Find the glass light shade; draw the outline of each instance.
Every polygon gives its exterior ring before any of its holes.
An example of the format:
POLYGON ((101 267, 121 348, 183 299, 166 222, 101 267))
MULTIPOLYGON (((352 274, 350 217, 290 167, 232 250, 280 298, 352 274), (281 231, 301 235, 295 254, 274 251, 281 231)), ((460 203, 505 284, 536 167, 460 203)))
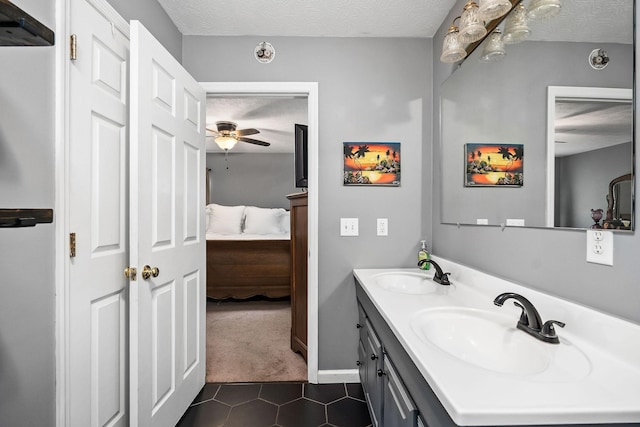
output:
POLYGON ((479 14, 480 18, 486 22, 488 22, 504 15, 511 10, 512 5, 509 0, 481 0, 479 4, 479 14))
POLYGON ((529 37, 531 33, 528 25, 527 10, 521 2, 507 17, 505 21, 504 33, 502 39, 505 44, 515 44, 523 41, 529 37))
POLYGON ((465 43, 467 44, 475 42, 483 38, 487 33, 484 23, 480 18, 478 12, 478 5, 473 1, 469 1, 465 6, 460 21, 460 25, 458 38, 461 43, 465 43))
POLYGON ((506 53, 504 44, 502 40, 502 35, 500 31, 496 30, 488 36, 487 40, 484 42, 484 46, 481 57, 480 56, 480 61, 487 63, 492 62, 496 62, 501 60, 505 57, 506 53))
POLYGON ((217 136, 214 140, 219 147, 224 150, 229 150, 234 147, 238 140, 234 138, 229 136, 223 136, 225 135, 221 136, 217 136))
POLYGON ((440 60, 445 63, 453 63, 461 60, 466 57, 467 53, 462 44, 458 38, 458 28, 455 26, 451 26, 447 34, 444 39, 442 52, 440 60))
POLYGON ((527 17, 532 20, 535 20, 547 18, 555 16, 560 13, 562 5, 560 0, 532 0, 529 6, 528 11, 527 17))

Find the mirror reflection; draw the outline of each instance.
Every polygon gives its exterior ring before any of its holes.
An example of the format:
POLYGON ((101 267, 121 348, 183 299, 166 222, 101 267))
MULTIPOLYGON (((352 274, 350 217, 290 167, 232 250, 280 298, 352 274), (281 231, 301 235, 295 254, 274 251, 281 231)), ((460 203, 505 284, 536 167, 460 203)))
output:
MULTIPOLYGON (((633 230, 632 191, 633 175, 633 2, 610 0, 563 0, 561 12, 552 18, 529 22, 529 36, 524 42, 505 45, 505 53, 500 61, 487 63, 480 60, 485 53, 482 45, 470 55, 443 85, 441 95, 441 124, 442 222, 446 223, 588 228, 595 224, 591 211, 601 209, 600 227, 633 230), (512 185, 469 185, 469 162, 473 161, 471 169, 475 174, 486 173, 487 177, 515 164, 504 157, 507 147, 520 147, 518 153, 522 176, 506 171, 508 177, 500 182, 512 185), (626 191, 622 186, 609 190, 610 183, 616 178, 630 175, 626 191), (469 148, 476 145, 492 147, 478 157, 470 158, 469 148)), ((524 0, 521 4, 526 8, 530 1, 524 0)), ((504 32, 504 22, 497 28, 504 32)))

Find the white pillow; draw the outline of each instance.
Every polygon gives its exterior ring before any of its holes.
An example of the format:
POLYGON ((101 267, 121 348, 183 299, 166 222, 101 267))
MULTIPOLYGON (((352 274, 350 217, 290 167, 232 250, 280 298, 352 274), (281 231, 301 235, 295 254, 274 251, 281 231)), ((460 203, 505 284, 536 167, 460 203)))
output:
POLYGON ((251 234, 282 234, 281 223, 281 218, 285 210, 280 208, 262 208, 251 206, 245 208, 245 216, 244 233, 251 234))
POLYGON ((281 228, 283 233, 290 233, 290 211, 286 211, 282 214, 281 221, 281 228))
POLYGON ((233 206, 226 206, 215 204, 211 204, 206 207, 207 214, 209 217, 206 233, 227 234, 240 234, 242 231, 242 222, 245 209, 245 205, 233 206))

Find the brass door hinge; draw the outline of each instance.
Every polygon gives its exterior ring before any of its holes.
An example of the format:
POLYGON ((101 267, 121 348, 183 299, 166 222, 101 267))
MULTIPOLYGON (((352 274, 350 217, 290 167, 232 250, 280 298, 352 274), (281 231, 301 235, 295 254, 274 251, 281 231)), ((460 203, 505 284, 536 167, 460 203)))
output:
POLYGON ((77 35, 75 34, 71 34, 70 39, 70 60, 75 61, 77 58, 77 35))
POLYGON ((70 233, 69 238, 69 248, 70 252, 69 254, 70 258, 72 258, 76 257, 76 233, 70 233))

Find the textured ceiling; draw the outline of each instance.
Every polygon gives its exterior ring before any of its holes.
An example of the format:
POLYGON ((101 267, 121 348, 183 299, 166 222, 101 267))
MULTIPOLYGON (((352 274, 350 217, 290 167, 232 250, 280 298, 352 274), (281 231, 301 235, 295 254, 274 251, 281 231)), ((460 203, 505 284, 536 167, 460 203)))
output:
POLYGON ((158 0, 183 35, 216 35, 237 36, 241 35, 284 36, 388 37, 433 37, 456 0, 256 0, 158 0))
MULTIPOLYGON (((433 37, 456 1, 452 0, 349 0, 244 0, 240 1, 222 0, 158 0, 183 35, 213 35, 236 36, 244 35, 277 36, 392 37, 433 37)), ((620 25, 617 31, 611 31, 612 25, 628 22, 633 15, 633 0, 563 0, 562 14, 554 18, 531 23, 533 40, 628 42, 632 39, 632 25, 620 25)), ((526 6, 530 0, 524 0, 526 6)))
MULTIPOLYGON (((294 127, 296 123, 307 124, 307 97, 301 97, 296 98, 281 96, 276 97, 262 96, 218 97, 211 96, 207 97, 207 128, 216 130, 216 121, 232 121, 237 123, 237 129, 255 128, 261 133, 247 137, 271 143, 271 147, 264 147, 243 142, 239 142, 230 150, 235 153, 292 153, 294 148, 294 127)), ((224 152, 215 143, 212 137, 207 137, 207 152, 216 153, 224 152)))
MULTIPOLYGON (((633 0, 563 0, 561 13, 555 17, 543 20, 529 22, 532 33, 530 40, 537 40, 579 42, 622 43, 633 43, 633 0)), ((527 0, 524 5, 529 5, 527 0)))
POLYGON ((598 149, 631 141, 633 137, 633 105, 629 102, 621 102, 601 100, 575 100, 571 101, 556 101, 555 142, 556 157, 565 156, 598 149))

